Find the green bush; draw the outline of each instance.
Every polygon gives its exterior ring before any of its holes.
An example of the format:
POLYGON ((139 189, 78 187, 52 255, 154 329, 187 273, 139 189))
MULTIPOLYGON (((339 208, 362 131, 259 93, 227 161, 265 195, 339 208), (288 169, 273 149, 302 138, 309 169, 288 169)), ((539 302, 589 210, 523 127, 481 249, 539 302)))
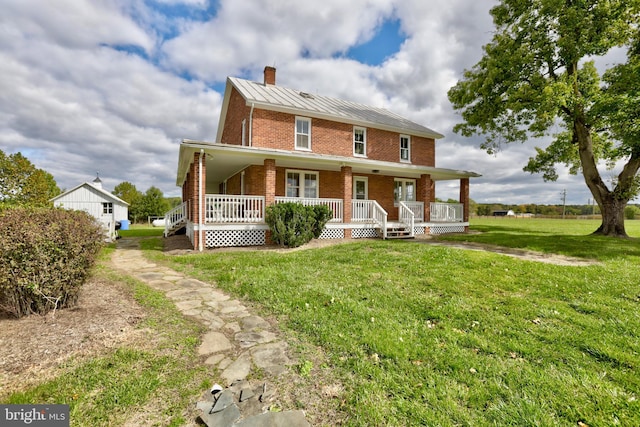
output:
POLYGON ((266 211, 266 221, 270 228, 273 242, 282 246, 291 247, 297 247, 309 242, 311 239, 319 237, 327 222, 332 217, 332 213, 327 206, 304 206, 299 203, 293 203, 282 203, 269 206, 266 211))
POLYGON ((640 211, 636 206, 628 205, 630 206, 626 206, 624 211, 625 219, 634 220, 640 211))
POLYGON ((85 212, 56 209, 43 209, 13 208, 0 211, 0 222, 4 231, 0 234, 0 309, 16 317, 20 317, 33 313, 44 314, 50 311, 75 305, 80 288, 85 281, 104 240, 104 232, 94 218, 85 212))
POLYGON ((313 234, 314 238, 319 238, 322 233, 325 226, 328 221, 332 219, 333 214, 331 210, 328 206, 324 205, 317 205, 312 207, 314 215, 315 221, 313 229, 313 234))

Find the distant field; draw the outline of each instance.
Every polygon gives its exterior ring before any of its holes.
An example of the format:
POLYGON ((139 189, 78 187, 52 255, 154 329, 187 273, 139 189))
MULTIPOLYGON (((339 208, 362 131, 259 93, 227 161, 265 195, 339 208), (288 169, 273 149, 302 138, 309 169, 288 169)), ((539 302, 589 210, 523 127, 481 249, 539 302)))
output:
MULTIPOLYGON (((597 229, 601 225, 601 220, 579 219, 542 219, 528 218, 486 217, 484 218, 472 218, 470 224, 473 229, 482 230, 487 227, 512 228, 526 232, 546 234, 573 235, 588 235, 597 229)), ((632 237, 640 237, 640 220, 626 220, 625 227, 628 235, 632 237)))

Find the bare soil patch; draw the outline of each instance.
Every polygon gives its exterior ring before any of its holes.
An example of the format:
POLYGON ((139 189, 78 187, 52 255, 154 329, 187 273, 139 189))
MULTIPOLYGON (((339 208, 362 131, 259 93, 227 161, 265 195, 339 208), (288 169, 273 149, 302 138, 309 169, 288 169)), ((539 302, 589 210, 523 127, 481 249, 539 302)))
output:
POLYGON ((113 348, 128 343, 143 344, 145 331, 135 327, 145 316, 144 310, 136 304, 131 295, 116 283, 92 278, 82 287, 76 307, 55 311, 43 316, 33 315, 18 319, 5 316, 0 318, 0 398, 57 376, 64 370, 64 363, 72 359, 80 360, 98 357, 113 348))

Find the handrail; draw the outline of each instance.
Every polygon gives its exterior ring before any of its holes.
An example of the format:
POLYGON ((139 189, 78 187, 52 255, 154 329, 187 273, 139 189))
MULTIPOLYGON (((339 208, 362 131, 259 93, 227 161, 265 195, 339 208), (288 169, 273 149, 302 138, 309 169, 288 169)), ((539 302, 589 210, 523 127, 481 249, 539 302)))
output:
POLYGON ((410 231, 410 236, 414 238, 414 232, 415 216, 413 212, 408 205, 401 201, 399 204, 399 218, 402 223, 409 227, 410 231))
POLYGON ((404 202, 403 202, 407 208, 411 210, 413 212, 415 221, 424 221, 424 202, 416 201, 406 201, 404 202))
POLYGON ((387 217, 388 215, 386 211, 379 205, 377 201, 373 200, 371 201, 372 209, 372 218, 376 223, 380 225, 381 229, 382 229, 383 239, 387 239, 387 217))
POLYGON ((183 202, 165 214, 165 228, 164 235, 168 236, 169 231, 176 225, 181 222, 185 220, 187 216, 187 202, 183 202))

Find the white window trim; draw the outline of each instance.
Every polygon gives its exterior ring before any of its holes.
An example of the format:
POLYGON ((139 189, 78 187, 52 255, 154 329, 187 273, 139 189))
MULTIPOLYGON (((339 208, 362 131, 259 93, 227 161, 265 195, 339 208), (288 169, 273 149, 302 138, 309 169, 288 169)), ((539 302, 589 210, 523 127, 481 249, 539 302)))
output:
POLYGON ((295 150, 302 151, 312 151, 312 123, 311 118, 306 117, 296 116, 294 124, 294 146, 295 150), (297 130, 297 123, 299 120, 308 122, 309 133, 308 134, 308 147, 298 147, 297 142, 298 131, 297 130))
POLYGON ((363 127, 355 126, 354 125, 352 134, 353 142, 353 155, 356 157, 362 157, 366 158, 367 156, 367 129, 363 127), (355 136, 356 130, 362 130, 363 132, 363 138, 364 154, 360 154, 356 153, 356 143, 355 136))
POLYGON ((287 182, 289 173, 296 173, 301 175, 300 180, 300 194, 297 198, 303 199, 308 197, 304 197, 305 189, 304 182, 305 184, 304 174, 312 174, 316 176, 316 197, 313 198, 319 198, 320 191, 319 186, 320 188, 319 171, 302 170, 290 169, 286 169, 285 172, 285 197, 296 197, 294 196, 289 196, 287 190, 287 182))
POLYGON ((416 190, 417 192, 417 188, 416 186, 417 184, 415 179, 394 178, 394 192, 395 190, 395 183, 398 182, 402 182, 403 194, 404 196, 406 193, 406 183, 410 182, 411 183, 413 184, 413 188, 414 190, 413 195, 414 199, 412 200, 402 200, 396 201, 395 198, 395 193, 394 196, 394 205, 395 207, 399 206, 399 201, 416 201, 417 197, 416 190))
POLYGON ((109 215, 113 214, 114 210, 113 203, 111 202, 103 202, 102 204, 103 210, 102 214, 105 215, 109 215))
POLYGON ((399 138, 399 151, 400 161, 406 163, 411 163, 411 137, 408 135, 403 135, 401 134, 399 138), (408 144, 407 151, 408 155, 408 159, 403 159, 402 156, 402 150, 403 152, 402 143, 402 139, 406 137, 408 144))
POLYGON ((363 200, 368 200, 368 177, 360 176, 354 176, 353 179, 353 199, 356 199, 356 193, 355 191, 356 187, 356 183, 357 181, 361 181, 365 182, 365 199, 363 200))

